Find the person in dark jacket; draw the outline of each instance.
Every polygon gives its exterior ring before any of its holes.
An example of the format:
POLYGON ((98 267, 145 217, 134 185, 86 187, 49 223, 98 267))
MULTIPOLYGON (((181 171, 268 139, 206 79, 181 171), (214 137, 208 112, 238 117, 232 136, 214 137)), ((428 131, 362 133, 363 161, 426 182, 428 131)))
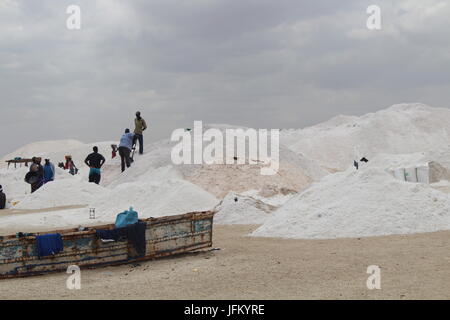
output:
POLYGON ((138 140, 139 142, 139 154, 143 155, 143 131, 147 130, 147 125, 145 121, 141 116, 141 114, 138 110, 136 113, 135 125, 135 129, 134 132, 135 136, 133 142, 133 146, 138 140))
POLYGON ((31 193, 33 193, 36 191, 43 185, 44 181, 44 172, 43 167, 41 164, 41 158, 33 157, 32 159, 32 163, 30 166, 30 171, 35 177, 35 182, 31 184, 31 193))
POLYGON ((132 132, 131 134, 129 129, 126 129, 124 134, 122 135, 119 146, 118 151, 119 149, 119 154, 121 158, 121 169, 123 173, 125 170, 125 164, 128 169, 131 165, 131 160, 130 156, 133 146, 133 142, 135 138, 135 136, 132 132))
POLYGON ((93 149, 93 153, 89 154, 85 160, 85 164, 90 167, 89 178, 89 182, 93 182, 94 183, 99 184, 101 180, 101 169, 106 160, 105 160, 104 156, 99 153, 98 152, 98 147, 94 145, 93 149))
POLYGON ((54 180, 55 176, 55 168, 53 164, 54 163, 51 163, 49 159, 45 159, 45 163, 43 168, 44 174, 44 184, 54 180))
POLYGON ((6 196, 1 185, 0 186, 0 209, 4 209, 6 205, 6 196))

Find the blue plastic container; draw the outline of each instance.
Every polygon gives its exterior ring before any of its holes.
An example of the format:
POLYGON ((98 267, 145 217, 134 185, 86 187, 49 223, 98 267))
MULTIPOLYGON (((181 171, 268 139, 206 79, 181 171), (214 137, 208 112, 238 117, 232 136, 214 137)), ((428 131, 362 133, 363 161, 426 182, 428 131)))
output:
POLYGON ((132 207, 130 207, 130 209, 121 213, 117 215, 115 225, 116 228, 120 228, 125 227, 128 225, 137 223, 138 221, 138 212, 134 211, 132 207))

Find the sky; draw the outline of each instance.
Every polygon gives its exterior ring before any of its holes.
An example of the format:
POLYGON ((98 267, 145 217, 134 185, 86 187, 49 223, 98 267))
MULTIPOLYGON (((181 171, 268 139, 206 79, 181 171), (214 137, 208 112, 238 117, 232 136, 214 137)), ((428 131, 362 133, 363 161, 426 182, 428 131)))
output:
POLYGON ((0 157, 28 143, 45 140, 72 139, 88 142, 118 140, 126 127, 133 129, 134 114, 138 109, 150 127, 145 136, 146 142, 168 137, 177 128, 192 127, 193 121, 200 120, 206 123, 223 123, 258 128, 300 128, 318 123, 339 114, 359 115, 383 109, 395 103, 420 102, 437 107, 450 107, 450 2, 437 0, 349 0, 345 1, 325 0, 311 1, 281 0, 0 0, 0 157), (369 30, 365 24, 370 15, 366 11, 371 4, 381 8, 381 30, 369 30), (69 5, 78 5, 81 11, 81 29, 69 30, 65 24, 70 15, 66 11, 69 5))

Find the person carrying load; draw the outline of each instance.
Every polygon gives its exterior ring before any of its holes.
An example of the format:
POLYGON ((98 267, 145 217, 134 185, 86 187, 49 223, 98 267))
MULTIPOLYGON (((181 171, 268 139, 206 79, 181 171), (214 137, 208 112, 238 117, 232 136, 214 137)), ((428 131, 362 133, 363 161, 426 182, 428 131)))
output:
POLYGON ((94 183, 99 184, 101 180, 101 169, 106 160, 105 160, 104 156, 98 153, 98 147, 94 145, 93 149, 93 153, 89 154, 85 160, 85 164, 90 167, 89 178, 89 182, 93 182, 94 183))
POLYGON ((24 180, 31 185, 31 193, 33 193, 37 190, 43 185, 44 181, 44 170, 41 164, 41 158, 33 157, 29 172, 27 173, 24 180))
POLYGON ((119 149, 119 154, 121 158, 121 169, 123 173, 125 170, 125 164, 128 169, 131 165, 131 160, 130 156, 133 146, 135 136, 132 132, 131 134, 129 129, 126 129, 124 134, 122 135, 119 146, 118 151, 119 149))

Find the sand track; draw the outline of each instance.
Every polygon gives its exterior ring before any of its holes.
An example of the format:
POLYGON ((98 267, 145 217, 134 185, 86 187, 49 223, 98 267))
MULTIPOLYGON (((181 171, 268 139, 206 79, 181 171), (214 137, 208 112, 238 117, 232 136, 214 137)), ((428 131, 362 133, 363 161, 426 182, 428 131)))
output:
POLYGON ((63 273, 35 277, 0 280, 0 299, 214 299, 450 299, 450 290, 447 283, 450 278, 450 232, 441 232, 422 234, 351 239, 321 240, 288 240, 269 238, 250 238, 245 236, 257 226, 214 226, 214 247, 220 247, 220 251, 184 255, 141 263, 137 266, 127 265, 90 270, 82 270, 81 278, 82 289, 73 291, 66 289, 67 274, 63 273), (368 265, 377 265, 381 267, 381 290, 368 290, 366 286, 368 265))

